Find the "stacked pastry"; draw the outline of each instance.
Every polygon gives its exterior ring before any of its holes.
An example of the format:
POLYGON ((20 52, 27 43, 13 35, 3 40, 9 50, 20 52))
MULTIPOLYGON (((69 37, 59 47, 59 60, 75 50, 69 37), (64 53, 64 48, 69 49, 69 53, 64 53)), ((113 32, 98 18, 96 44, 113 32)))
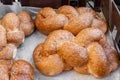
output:
POLYGON ((25 34, 26 36, 31 34, 34 29, 34 26, 30 24, 31 25, 26 26, 26 24, 33 23, 29 21, 31 21, 31 19, 25 22, 22 22, 22 20, 26 21, 23 19, 31 16, 27 13, 25 12, 21 12, 17 15, 19 15, 19 18, 16 14, 12 13, 9 13, 4 16, 0 21, 0 49, 0 80, 34 80, 33 75, 34 72, 32 66, 27 62, 23 60, 16 60, 16 62, 13 58, 15 57, 15 51, 16 51, 18 46, 23 42, 24 36, 25 34), (28 28, 29 28, 31 28, 26 31, 22 29, 27 27, 28 28), (20 24, 25 24, 25 26, 20 26, 20 24), (22 15, 23 17, 22 19, 21 15, 23 13, 26 15, 22 15))
POLYGON ((67 71, 73 69, 77 72, 83 74, 91 74, 96 77, 104 77, 111 73, 111 72, 116 70, 118 68, 119 60, 118 55, 114 47, 109 44, 108 43, 106 38, 105 33, 107 29, 107 25, 106 23, 96 12, 89 8, 81 7, 76 9, 70 6, 63 6, 59 8, 56 11, 51 8, 47 7, 40 10, 37 14, 35 24, 36 22, 36 27, 42 32, 46 34, 49 34, 44 42, 39 44, 35 49, 33 53, 33 57, 36 68, 42 73, 49 76, 54 76, 59 74, 67 70, 67 71), (63 17, 59 18, 60 14, 63 17), (63 30, 57 30, 59 29, 65 29, 63 30))

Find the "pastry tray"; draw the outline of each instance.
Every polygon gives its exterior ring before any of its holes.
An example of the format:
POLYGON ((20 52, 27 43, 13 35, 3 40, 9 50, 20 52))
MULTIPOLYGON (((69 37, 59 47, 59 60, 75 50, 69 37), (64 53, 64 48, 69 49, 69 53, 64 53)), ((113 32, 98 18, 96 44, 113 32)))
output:
MULTIPOLYGON (((32 57, 33 52, 35 47, 40 43, 44 42, 44 41, 47 36, 43 34, 36 30, 30 35, 31 36, 26 37, 24 41, 21 45, 17 50, 17 53, 15 58, 16 60, 19 59, 23 59, 27 61, 32 64, 33 67, 35 72, 34 76, 34 80, 120 80, 120 66, 118 69, 107 76, 103 78, 99 79, 94 77, 90 75, 86 75, 80 74, 74 71, 67 71, 60 74, 56 76, 52 77, 47 76, 43 75, 35 68, 32 57)), ((0 18, 4 15, 9 12, 12 12, 17 13, 22 10, 27 11, 31 14, 34 19, 35 17, 35 16, 40 8, 34 7, 23 7, 19 6, 19 3, 15 3, 12 5, 4 5, 0 4, 0 18)), ((106 33, 107 39, 109 42, 110 43, 113 45, 113 42, 109 31, 108 29, 107 35, 106 33)))

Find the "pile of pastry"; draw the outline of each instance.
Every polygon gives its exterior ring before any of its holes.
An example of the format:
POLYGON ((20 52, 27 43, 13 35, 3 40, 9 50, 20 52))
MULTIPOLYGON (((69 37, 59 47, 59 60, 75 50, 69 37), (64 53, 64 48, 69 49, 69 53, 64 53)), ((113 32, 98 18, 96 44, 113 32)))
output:
POLYGON ((39 44, 35 49, 33 53, 33 58, 36 68, 42 73, 49 76, 54 76, 59 74, 65 71, 74 70, 79 73, 84 74, 90 74, 96 77, 104 77, 106 76, 117 69, 118 67, 119 62, 119 58, 117 53, 113 46, 112 46, 108 43, 106 38, 105 33, 107 30, 107 25, 105 21, 93 10, 89 8, 85 7, 80 7, 76 9, 71 6, 64 5, 56 10, 55 10, 49 7, 42 8, 38 13, 36 17, 35 22, 37 29, 41 32, 48 35, 44 42, 39 44))
POLYGON ((33 74, 34 76, 34 72, 32 66, 27 62, 23 60, 14 60, 15 54, 15 52, 17 48, 24 41, 25 36, 27 36, 31 34, 34 30, 34 26, 31 16, 26 12, 22 11, 17 14, 13 13, 8 13, 2 17, 2 19, 0 21, 0 80, 32 80, 34 79, 33 74))

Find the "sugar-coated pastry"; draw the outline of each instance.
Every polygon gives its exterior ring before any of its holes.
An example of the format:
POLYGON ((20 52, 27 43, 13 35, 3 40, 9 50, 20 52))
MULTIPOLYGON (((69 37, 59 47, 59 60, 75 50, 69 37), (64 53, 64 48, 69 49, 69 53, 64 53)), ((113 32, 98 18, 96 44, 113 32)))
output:
POLYGON ((81 30, 86 28, 91 27, 92 22, 94 18, 94 16, 90 13, 84 13, 84 14, 77 16, 74 17, 68 20, 69 21, 65 24, 64 29, 69 31, 75 35, 77 35, 81 30))
POLYGON ((106 38, 103 32, 97 28, 88 28, 84 29, 78 33, 78 35, 74 38, 74 42, 75 42, 80 45, 84 47, 85 47, 91 43, 92 42, 96 41, 103 45, 106 43, 106 38))
POLYGON ((33 69, 31 65, 32 64, 30 64, 27 62, 23 60, 19 60, 15 61, 11 69, 11 70, 10 74, 11 72, 10 76, 10 80, 34 80, 34 76, 33 78, 34 73, 33 69))
POLYGON ((51 32, 55 30, 62 29, 64 25, 67 21, 68 20, 66 16, 62 14, 56 14, 56 12, 51 8, 47 7, 42 9, 38 12, 38 13, 35 20, 36 28, 40 31, 45 34, 49 34, 51 32))
POLYGON ((57 31, 53 31, 53 32, 49 34, 44 43, 43 49, 42 52, 43 55, 55 54, 57 50, 57 46, 61 44, 66 41, 72 41, 72 40, 74 37, 74 35, 68 31, 64 30, 55 30, 57 31))
POLYGON ((63 71, 64 67, 64 63, 63 63, 61 58, 60 58, 58 54, 55 54, 47 56, 42 56, 41 53, 41 49, 42 51, 43 44, 39 44, 35 49, 33 53, 33 57, 36 68, 42 73, 49 76, 54 76, 59 74, 63 71))
POLYGON ((16 53, 14 53, 16 49, 16 46, 12 44, 7 44, 6 47, 5 47, 1 50, 0 51, 0 60, 3 59, 8 59, 6 60, 10 59, 13 59, 13 55, 16 53))
POLYGON ((91 13, 94 17, 96 14, 96 12, 92 9, 88 7, 79 7, 75 10, 77 10, 80 16, 81 15, 87 13, 91 13))
POLYGON ((85 65, 81 66, 74 67, 74 70, 79 73, 82 74, 89 74, 88 69, 88 67, 86 63, 85 65))
POLYGON ((107 30, 107 24, 104 20, 99 18, 100 19, 93 19, 93 23, 92 21, 91 27, 97 28, 100 29, 104 34, 107 30))
POLYGON ((6 28, 7 34, 7 39, 8 43, 13 43, 17 46, 19 46, 22 42, 24 38, 24 34, 23 31, 20 31, 20 26, 19 28, 20 23, 19 19, 17 15, 13 13, 7 13, 2 19, 2 25, 6 28))
POLYGON ((110 69, 109 65, 110 67, 109 62, 107 59, 107 57, 103 48, 99 43, 95 42, 94 42, 90 44, 87 48, 89 59, 88 63, 88 67, 89 73, 90 73, 96 77, 103 77, 109 74, 110 73, 110 69))
POLYGON ((32 19, 29 13, 24 11, 22 11, 18 13, 17 16, 19 17, 20 21, 20 31, 21 29, 24 33, 26 37, 27 36, 31 34, 34 30, 34 24, 32 19))
POLYGON ((114 47, 107 43, 103 46, 103 47, 105 51, 105 53, 107 56, 108 60, 110 64, 111 71, 115 71, 118 67, 119 63, 119 59, 118 54, 114 47))
POLYGON ((66 42, 64 43, 57 48, 57 52, 63 60, 65 60, 66 63, 73 67, 80 66, 81 66, 87 63, 88 59, 88 57, 86 49, 84 47, 80 46, 77 44, 73 42, 66 42))
POLYGON ((7 43, 6 32, 5 28, 1 25, 0 26, 0 50, 4 47, 5 47, 7 43))
POLYGON ((62 6, 57 9, 57 13, 59 14, 63 14, 69 18, 69 19, 73 17, 80 15, 79 14, 74 7, 67 5, 63 5, 65 6, 62 6))

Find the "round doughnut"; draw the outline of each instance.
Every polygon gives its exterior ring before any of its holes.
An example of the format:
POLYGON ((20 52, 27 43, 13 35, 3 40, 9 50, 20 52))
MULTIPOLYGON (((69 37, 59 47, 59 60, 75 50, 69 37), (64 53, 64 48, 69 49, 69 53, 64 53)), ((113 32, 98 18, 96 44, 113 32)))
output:
POLYGON ((5 28, 1 25, 0 26, 0 50, 4 47, 6 46, 7 42, 6 36, 6 32, 5 28))
POLYGON ((80 46, 73 42, 66 42, 64 43, 57 48, 57 52, 62 59, 65 60, 66 63, 73 67, 77 66, 81 66, 85 64, 86 62, 87 64, 88 58, 87 52, 85 48, 80 46))
POLYGON ((106 38, 103 32, 97 28, 87 28, 85 29, 84 29, 78 33, 78 35, 74 38, 74 42, 84 47, 85 47, 91 43, 92 42, 96 41, 103 45, 104 44, 106 43, 106 38))
POLYGON ((85 64, 86 65, 74 67, 74 70, 79 73, 82 74, 89 74, 88 70, 88 66, 85 64))
POLYGON ((45 55, 55 54, 57 50, 57 46, 61 44, 66 41, 72 41, 72 40, 74 37, 74 35, 68 31, 64 30, 57 30, 52 32, 51 32, 46 39, 44 43, 43 50, 42 49, 42 54, 45 55))
POLYGON ((77 35, 81 30, 86 28, 91 27, 92 22, 94 18, 94 16, 90 13, 84 13, 84 14, 77 16, 74 17, 68 20, 68 21, 65 25, 63 29, 67 30, 74 34, 75 35, 77 35))
POLYGON ((96 42, 94 42, 90 44, 87 48, 88 55, 89 57, 88 66, 89 74, 90 72, 93 76, 98 77, 103 77, 109 74, 110 72, 109 62, 106 55, 104 50, 100 44, 96 42))
POLYGON ((114 49, 114 47, 107 43, 103 46, 103 47, 106 54, 109 62, 110 64, 111 71, 115 71, 118 67, 119 63, 119 59, 117 51, 114 49))
POLYGON ((96 14, 96 13, 93 9, 86 7, 80 7, 76 9, 78 11, 79 15, 80 15, 87 13, 91 13, 94 17, 96 14))
POLYGON ((18 13, 17 16, 19 17, 20 21, 20 31, 21 29, 24 33, 26 37, 27 36, 31 34, 34 30, 34 24, 30 15, 30 14, 24 11, 22 11, 18 13))
POLYGON ((76 10, 76 9, 71 6, 67 5, 63 5, 65 6, 62 6, 57 9, 57 13, 59 14, 63 14, 69 18, 69 19, 73 17, 80 15, 79 14, 76 10))
POLYGON ((37 69, 42 73, 49 76, 54 76, 59 74, 63 71, 64 67, 64 63, 63 63, 61 58, 56 54, 50 55, 48 57, 44 56, 41 55, 41 50, 43 46, 43 44, 39 44, 35 49, 33 55, 34 62, 37 69))
POLYGON ((35 78, 33 76, 34 72, 32 66, 27 62, 23 60, 19 60, 15 61, 11 69, 11 75, 10 80, 19 80, 23 79, 32 80, 35 78))
POLYGON ((97 28, 100 29, 104 34, 107 30, 107 24, 104 20, 100 19, 93 19, 93 21, 91 25, 91 27, 97 28))

